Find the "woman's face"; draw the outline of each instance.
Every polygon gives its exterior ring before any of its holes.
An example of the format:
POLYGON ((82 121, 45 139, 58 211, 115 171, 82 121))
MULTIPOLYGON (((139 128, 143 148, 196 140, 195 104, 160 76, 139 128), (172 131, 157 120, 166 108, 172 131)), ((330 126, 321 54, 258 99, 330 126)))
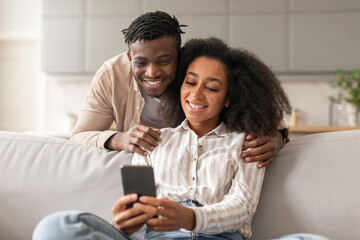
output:
POLYGON ((228 87, 227 72, 227 68, 225 64, 218 60, 206 57, 198 57, 188 67, 186 75, 181 88, 181 101, 182 107, 191 128, 197 133, 205 134, 218 126, 220 113, 224 106, 228 106, 229 102, 226 97, 228 87))

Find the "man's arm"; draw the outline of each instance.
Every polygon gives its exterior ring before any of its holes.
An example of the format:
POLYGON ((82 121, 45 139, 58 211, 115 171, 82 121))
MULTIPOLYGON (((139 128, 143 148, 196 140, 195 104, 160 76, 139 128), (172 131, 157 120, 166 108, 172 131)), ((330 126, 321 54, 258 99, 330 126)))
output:
POLYGON ((274 159, 277 154, 289 140, 288 135, 288 130, 289 129, 285 128, 277 131, 275 136, 257 136, 252 134, 246 135, 246 140, 243 145, 243 150, 246 151, 241 154, 241 158, 248 162, 259 162, 257 166, 259 168, 265 167, 270 165, 274 159))
MULTIPOLYGON (((131 112, 127 114, 128 109, 127 102, 129 96, 125 85, 132 80, 127 81, 126 74, 122 75, 110 74, 111 66, 103 65, 96 74, 93 80, 84 104, 81 110, 76 124, 72 132, 71 140, 96 147, 114 150, 125 150, 129 152, 136 152, 143 155, 147 153, 142 148, 150 150, 157 146, 157 142, 160 140, 159 135, 159 130, 154 129, 143 125, 136 125, 129 129, 124 130, 124 122, 116 121, 118 131, 109 130, 112 123, 116 120, 114 114, 115 112, 125 114, 118 119, 125 119, 125 115, 133 116, 131 112), (122 83, 121 88, 114 90, 113 87, 115 80, 122 77, 125 79, 122 83), (114 97, 117 97, 117 104, 113 104, 114 97), (112 95, 117 94, 117 96, 112 95)), ((137 119, 132 119, 133 123, 137 119)))
POLYGON ((72 140, 76 142, 83 143, 100 148, 103 148, 113 150, 124 150, 130 152, 135 152, 146 156, 146 152, 142 148, 152 151, 157 146, 160 139, 160 130, 143 125, 136 125, 127 131, 125 132, 121 132, 112 130, 108 130, 113 121, 112 116, 108 117, 104 114, 100 114, 94 111, 81 111, 76 125, 73 131, 72 140))
POLYGON ((104 144, 110 137, 116 133, 116 131, 108 130, 115 119, 112 104, 112 82, 107 68, 104 64, 98 71, 94 77, 84 103, 78 117, 77 122, 72 132, 71 140, 76 142, 85 144, 100 148, 104 148, 104 144))

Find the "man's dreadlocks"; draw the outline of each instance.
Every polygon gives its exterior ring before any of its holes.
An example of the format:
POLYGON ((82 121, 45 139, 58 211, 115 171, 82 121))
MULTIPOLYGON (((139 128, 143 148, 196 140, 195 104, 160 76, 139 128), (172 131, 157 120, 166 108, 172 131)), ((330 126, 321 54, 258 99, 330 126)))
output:
POLYGON ((130 24, 129 28, 122 30, 123 35, 124 33, 125 42, 128 46, 138 40, 152 40, 157 39, 164 36, 170 36, 175 38, 178 48, 182 47, 181 46, 181 34, 184 33, 181 29, 181 27, 185 27, 188 25, 179 25, 179 23, 175 16, 172 17, 168 14, 164 12, 160 11, 151 12, 141 15, 130 24))

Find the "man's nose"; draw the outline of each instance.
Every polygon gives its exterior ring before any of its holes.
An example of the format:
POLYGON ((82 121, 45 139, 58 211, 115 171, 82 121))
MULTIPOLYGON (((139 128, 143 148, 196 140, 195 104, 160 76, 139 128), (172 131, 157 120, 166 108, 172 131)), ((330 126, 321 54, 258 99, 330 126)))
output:
POLYGON ((155 64, 149 64, 149 65, 146 70, 146 73, 145 73, 148 78, 154 78, 158 77, 159 73, 159 69, 157 65, 155 64))

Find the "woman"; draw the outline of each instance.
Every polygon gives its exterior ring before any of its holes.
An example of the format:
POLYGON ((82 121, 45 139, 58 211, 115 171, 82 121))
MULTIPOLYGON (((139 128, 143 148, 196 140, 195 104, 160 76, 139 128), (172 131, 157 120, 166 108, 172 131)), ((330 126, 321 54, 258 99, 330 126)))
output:
POLYGON ((247 51, 228 48, 221 40, 211 38, 191 40, 183 46, 178 77, 183 80, 180 92, 175 90, 180 88, 174 84, 173 89, 164 99, 162 110, 167 117, 173 120, 174 125, 181 123, 178 127, 162 129, 162 141, 159 146, 145 156, 134 155, 133 164, 154 166, 158 198, 143 196, 138 199, 137 194, 131 194, 118 199, 113 208, 114 219, 112 227, 104 221, 88 213, 61 213, 50 216, 41 222, 35 232, 34 236, 40 236, 44 239, 123 239, 129 239, 129 235, 137 231, 146 223, 148 228, 145 235, 147 239, 223 239, 245 239, 251 236, 251 221, 257 206, 265 169, 258 169, 255 164, 245 164, 240 158, 241 148, 245 133, 266 134, 274 134, 285 115, 289 115, 291 108, 289 102, 279 82, 268 67, 247 51), (132 208, 126 209, 126 205, 137 201, 132 208), (49 230, 57 228, 52 238, 49 230))
MULTIPOLYGON (((140 202, 145 204, 135 204, 135 208, 150 215, 159 215, 163 217, 146 220, 148 228, 159 232, 147 231, 146 238, 167 237, 188 237, 192 234, 201 234, 201 237, 219 239, 239 239, 251 237, 250 223, 258 202, 265 169, 257 169, 256 164, 245 164, 240 158, 242 142, 246 133, 274 135, 285 115, 290 113, 290 104, 279 82, 268 67, 247 51, 228 48, 220 39, 211 38, 203 40, 197 39, 190 41, 183 47, 179 70, 179 76, 183 81, 180 92, 172 91, 166 96, 162 109, 168 119, 176 125, 187 117, 177 128, 167 128, 162 130, 162 143, 146 156, 134 155, 133 164, 140 165, 150 165, 154 168, 158 199, 150 197, 141 197, 140 202), (195 233, 187 233, 177 231, 180 227, 195 233)), ((115 226, 121 229, 123 222, 115 210, 115 226)), ((173 89, 180 89, 177 85, 173 89)))

